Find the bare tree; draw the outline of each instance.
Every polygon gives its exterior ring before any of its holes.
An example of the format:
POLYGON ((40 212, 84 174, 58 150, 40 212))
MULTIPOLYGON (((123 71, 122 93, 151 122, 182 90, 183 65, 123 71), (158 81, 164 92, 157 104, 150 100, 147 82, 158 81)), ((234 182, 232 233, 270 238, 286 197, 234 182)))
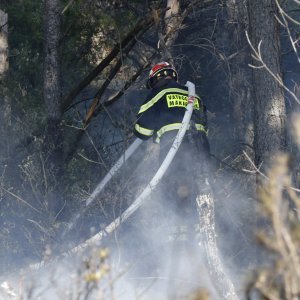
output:
MULTIPOLYGON (((283 89, 278 82, 274 80, 264 66, 254 58, 253 65, 258 66, 253 68, 254 108, 254 131, 255 161, 258 166, 262 165, 263 170, 266 165, 273 157, 276 152, 285 148, 286 142, 286 134, 285 130, 286 118, 286 113, 283 89)), ((280 58, 279 25, 275 17, 277 10, 276 2, 273 0, 267 0, 263 1, 257 0, 248 1, 250 29, 250 39, 254 48, 258 48, 265 65, 277 76, 281 77, 280 58)))
POLYGON ((45 183, 46 191, 49 196, 48 203, 51 210, 55 209, 56 213, 62 207, 61 198, 61 191, 60 187, 63 176, 63 144, 61 120, 62 120, 61 96, 60 77, 60 67, 58 46, 60 34, 60 0, 46 0, 44 10, 44 49, 45 53, 44 68, 44 102, 46 111, 47 125, 43 150, 44 150, 44 155, 48 184, 45 183))

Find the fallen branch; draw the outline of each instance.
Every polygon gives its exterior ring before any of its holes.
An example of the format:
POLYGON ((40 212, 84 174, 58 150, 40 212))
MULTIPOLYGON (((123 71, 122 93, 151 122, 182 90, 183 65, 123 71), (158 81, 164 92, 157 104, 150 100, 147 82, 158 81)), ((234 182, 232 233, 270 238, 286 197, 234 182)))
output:
MULTIPOLYGON (((121 91, 120 91, 112 98, 107 101, 103 103, 97 107, 96 102, 95 105, 95 110, 93 113, 94 117, 98 115, 104 108, 109 106, 115 103, 124 93, 131 85, 140 75, 150 64, 152 59, 156 53, 149 58, 148 62, 141 66, 139 70, 127 81, 121 91)), ((69 152, 66 156, 66 163, 68 163, 72 158, 77 149, 81 142, 81 140, 85 133, 85 130, 87 130, 87 128, 81 128, 81 130, 77 133, 74 144, 69 152)), ((88 123, 91 121, 90 119, 88 123)), ((87 123, 86 126, 88 125, 87 123)))
MULTIPOLYGON (((135 27, 134 27, 120 43, 116 44, 109 54, 101 61, 99 65, 95 68, 75 87, 65 98, 62 105, 63 111, 66 111, 69 106, 77 95, 93 80, 104 70, 119 53, 121 51, 132 41, 135 39, 138 34, 142 34, 149 29, 148 28, 152 26, 153 22, 153 15, 151 14, 147 17, 139 20, 135 27)), ((157 13, 159 14, 162 12, 158 9, 157 13)))
MULTIPOLYGON (((111 70, 110 73, 105 81, 94 97, 93 103, 92 104, 85 119, 84 126, 85 127, 87 126, 93 116, 102 96, 112 80, 120 69, 122 67, 124 59, 125 58, 136 43, 138 38, 141 36, 137 35, 135 39, 130 43, 128 45, 122 52, 119 59, 111 70)), ((142 34, 150 28, 148 27, 147 28, 143 28, 145 29, 140 33, 142 34)))
POLYGON ((119 58, 117 62, 110 72, 110 73, 105 81, 95 96, 93 101, 87 114, 84 121, 84 127, 86 127, 89 123, 94 114, 94 112, 99 103, 101 97, 106 89, 109 85, 111 81, 115 76, 122 66, 123 58, 121 58, 123 57, 119 58))
POLYGON ((132 83, 136 81, 136 80, 141 74, 144 70, 150 66, 152 60, 155 55, 155 54, 150 58, 148 59, 148 63, 147 61, 144 65, 140 67, 136 73, 127 81, 126 82, 123 88, 115 95, 109 99, 96 109, 94 113, 95 116, 99 114, 103 109, 103 105, 105 107, 107 107, 111 105, 117 101, 125 92, 132 84, 132 83))
POLYGON ((34 210, 35 211, 41 214, 41 211, 40 211, 26 201, 17 195, 12 192, 8 190, 3 187, 0 187, 0 189, 1 189, 8 194, 12 196, 18 200, 23 203, 27 206, 34 210))
MULTIPOLYGON (((113 104, 124 94, 127 89, 131 87, 131 86, 141 74, 144 70, 150 66, 150 63, 154 57, 156 53, 150 58, 149 58, 147 62, 141 66, 138 70, 130 79, 126 81, 122 89, 114 94, 106 101, 99 105, 94 112, 94 116, 96 116, 103 110, 103 106, 107 107, 113 104)), ((94 95, 94 97, 83 99, 69 106, 67 110, 69 110, 82 103, 88 101, 92 100, 96 97, 94 95)))

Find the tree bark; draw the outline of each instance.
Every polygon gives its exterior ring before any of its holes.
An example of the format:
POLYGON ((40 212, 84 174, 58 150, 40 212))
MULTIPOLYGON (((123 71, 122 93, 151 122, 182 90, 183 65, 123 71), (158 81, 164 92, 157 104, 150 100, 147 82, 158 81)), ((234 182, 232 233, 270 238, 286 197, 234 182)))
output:
MULTIPOLYGON (((253 76, 254 98, 254 135, 255 161, 257 166, 262 165, 263 172, 277 151, 284 150, 286 146, 286 134, 285 129, 286 117, 286 113, 283 89, 279 85, 271 76, 265 68, 254 69, 252 70, 253 76)), ((261 40, 261 49, 262 59, 270 70, 275 74, 281 76, 280 57, 279 24, 275 18, 277 11, 275 0, 248 0, 250 31, 250 38, 253 45, 256 50, 261 40)), ((256 67, 259 63, 254 58, 253 63, 256 67)))
POLYGON ((1 133, 0 144, 1 147, 0 152, 0 160, 6 160, 9 156, 9 145, 10 145, 8 132, 10 128, 11 124, 11 104, 9 98, 7 94, 7 90, 5 82, 9 66, 8 59, 8 26, 7 24, 8 20, 8 16, 4 11, 0 10, 0 135, 1 133))
POLYGON ((8 17, 6 13, 4 11, 0 10, 0 78, 2 79, 3 75, 4 77, 8 69, 8 54, 7 56, 8 43, 7 39, 8 35, 8 27, 7 23, 8 21, 8 17))
POLYGON ((230 92, 233 102, 234 133, 235 139, 240 145, 242 149, 246 149, 244 145, 246 144, 252 147, 253 143, 253 94, 251 82, 251 71, 248 66, 251 58, 249 52, 249 47, 246 39, 245 32, 248 28, 247 10, 241 1, 230 0, 227 2, 228 20, 229 24, 231 24, 231 33, 229 37, 231 41, 231 54, 233 58, 230 62, 231 67, 230 82, 229 84, 230 88, 230 92))
POLYGON ((47 200, 49 209, 56 214, 62 207, 62 192, 61 188, 63 177, 63 142, 61 121, 62 119, 61 98, 60 75, 60 66, 58 49, 60 33, 60 0, 46 0, 44 10, 44 49, 45 53, 44 68, 44 88, 43 92, 45 108, 46 112, 47 124, 43 149, 46 169, 47 173, 47 178, 48 184, 45 185, 48 198, 47 200))
MULTIPOLYGON (((228 21, 227 19, 228 29, 227 42, 230 47, 230 58, 228 65, 230 68, 230 73, 228 77, 229 81, 229 88, 230 102, 232 106, 232 131, 234 142, 234 153, 232 163, 236 169, 240 170, 245 169, 251 170, 252 166, 243 153, 246 152, 250 158, 254 160, 254 153, 253 144, 254 140, 253 123, 253 97, 252 72, 248 65, 251 61, 250 50, 250 46, 248 45, 245 33, 249 27, 248 11, 243 1, 229 0, 226 2, 228 21)), ((242 186, 253 195, 255 188, 255 177, 247 174, 240 173, 236 174, 243 183, 242 186)))
POLYGON ((184 17, 179 17, 180 9, 179 0, 168 0, 166 10, 163 21, 157 24, 159 43, 159 48, 161 52, 161 60, 166 61, 170 63, 174 66, 174 61, 172 53, 171 48, 178 34, 178 29, 183 21, 184 17))
POLYGON ((172 46, 174 42, 178 35, 178 22, 180 22, 179 11, 180 13, 180 5, 178 0, 168 0, 167 4, 167 8, 171 8, 170 9, 166 11, 164 19, 165 27, 165 36, 170 38, 166 41, 166 46, 172 46))

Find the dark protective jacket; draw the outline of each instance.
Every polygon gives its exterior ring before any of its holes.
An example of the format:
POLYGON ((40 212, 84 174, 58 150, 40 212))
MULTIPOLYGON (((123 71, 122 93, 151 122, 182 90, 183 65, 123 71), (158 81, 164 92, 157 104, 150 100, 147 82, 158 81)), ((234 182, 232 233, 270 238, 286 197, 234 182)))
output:
MULTIPOLYGON (((156 143, 159 143, 161 138, 165 133, 176 130, 176 131, 180 128, 186 109, 188 102, 188 88, 171 79, 161 79, 151 91, 140 108, 135 126, 135 135, 144 140, 148 139, 152 136, 156 143)), ((192 128, 197 131, 206 132, 206 125, 207 121, 205 107, 199 97, 196 96, 193 113, 191 118, 190 129, 192 128)))

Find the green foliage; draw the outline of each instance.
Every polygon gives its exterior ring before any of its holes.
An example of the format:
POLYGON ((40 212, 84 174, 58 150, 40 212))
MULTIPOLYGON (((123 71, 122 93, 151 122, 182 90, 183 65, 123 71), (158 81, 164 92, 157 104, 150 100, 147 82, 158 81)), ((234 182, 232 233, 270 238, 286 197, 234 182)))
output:
POLYGON ((7 1, 4 8, 8 15, 9 41, 9 75, 7 79, 7 83, 10 98, 14 99, 13 106, 14 112, 20 114, 26 112, 24 116, 29 117, 28 113, 33 109, 41 113, 42 81, 43 46, 42 5, 42 1, 23 0, 7 1))
MULTIPOLYGON (((80 0, 81 1, 74 1, 61 16, 61 39, 60 43, 62 70, 63 88, 64 94, 77 83, 80 78, 98 63, 112 46, 124 36, 136 21, 136 15, 131 11, 123 8, 116 10, 108 7, 103 8, 99 8, 96 4, 80 0)), ((43 1, 23 0, 17 0, 15 1, 7 1, 4 5, 4 10, 8 13, 9 19, 9 40, 10 66, 9 85, 15 88, 9 89, 12 98, 16 100, 16 109, 30 114, 33 109, 37 109, 41 115, 43 108, 42 104, 43 64, 43 1)), ((62 1, 62 10, 70 1, 62 1)))
MULTIPOLYGON (((44 60, 43 27, 44 1, 26 0, 16 0, 14 1, 3 1, 1 8, 8 14, 9 24, 9 73, 4 83, 6 88, 8 98, 12 100, 13 123, 10 138, 14 140, 11 146, 18 144, 34 132, 42 131, 45 126, 46 117, 43 102, 43 64, 44 60)), ((104 57, 115 43, 122 39, 135 23, 137 16, 130 10, 122 6, 117 9, 112 9, 108 3, 99 5, 93 1, 76 0, 72 2, 70 6, 62 13, 69 0, 61 0, 61 36, 60 43, 62 86, 62 96, 68 93, 71 88, 104 57)), ((45 162, 42 158, 42 141, 43 137, 39 135, 35 141, 25 148, 12 150, 12 155, 18 155, 13 175, 4 179, 7 188, 13 186, 15 193, 29 199, 31 204, 43 205, 44 187, 47 183, 43 176, 43 166, 45 162), (14 187, 14 180, 19 183, 14 187)), ((79 192, 89 190, 91 172, 91 162, 77 157, 66 169, 66 176, 68 176, 68 186, 64 188, 72 196, 79 192)), ((20 218, 26 219, 30 214, 25 210, 20 214, 20 218)), ((69 137, 65 133, 65 148, 68 149, 69 137)))
POLYGON ((6 10, 9 16, 10 42, 10 46, 13 48, 18 48, 24 44, 22 43, 29 43, 32 48, 40 52, 42 49, 43 38, 42 25, 42 21, 43 1, 21 0, 15 0, 6 5, 6 10))
POLYGON ((116 44, 131 28, 135 23, 137 16, 133 14, 130 10, 122 9, 115 10, 108 7, 98 7, 96 3, 92 3, 83 1, 74 1, 72 5, 68 8, 62 17, 62 35, 61 42, 63 77, 64 84, 67 91, 86 73, 90 70, 105 57, 110 50, 112 46, 116 44))

